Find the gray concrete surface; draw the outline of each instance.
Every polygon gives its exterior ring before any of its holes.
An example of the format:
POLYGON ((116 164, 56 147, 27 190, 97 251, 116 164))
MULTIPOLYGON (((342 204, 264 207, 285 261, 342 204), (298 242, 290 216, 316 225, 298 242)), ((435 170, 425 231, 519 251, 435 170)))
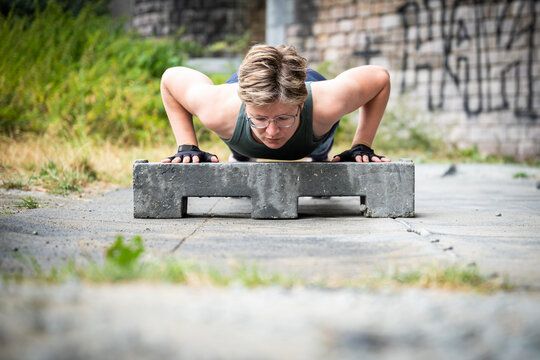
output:
POLYGON ((0 299, 0 348, 0 359, 293 359, 298 360, 355 359, 537 359, 540 352, 539 301, 521 293, 486 296, 419 290, 373 292, 344 290, 328 291, 301 288, 288 290, 273 287, 248 290, 241 288, 188 288, 170 285, 145 284, 106 286, 83 286, 79 283, 51 287, 21 287, 3 289, 0 299))
POLYGON ((0 339, 0 358, 149 358, 158 357, 209 359, 355 358, 369 356, 387 359, 404 358, 525 359, 540 357, 540 191, 537 187, 540 169, 530 167, 464 164, 452 175, 442 177, 448 165, 416 165, 416 218, 359 218, 358 198, 300 199, 298 220, 251 220, 249 199, 223 198, 195 198, 190 205, 190 216, 180 219, 133 219, 132 189, 121 189, 96 196, 65 198, 33 193, 47 207, 29 210, 15 210, 13 201, 28 194, 15 191, 1 191, 0 204, 1 211, 20 211, 9 215, 0 215, 0 270, 13 271, 22 266, 13 258, 12 251, 33 254, 45 269, 71 258, 81 259, 86 256, 100 259, 117 234, 142 235, 152 258, 170 255, 216 266, 226 266, 231 260, 253 262, 270 272, 291 273, 310 279, 352 279, 388 269, 413 269, 430 264, 476 263, 483 273, 509 277, 519 291, 486 295, 428 290, 344 290, 328 291, 312 288, 293 289, 191 288, 154 284, 129 284, 118 286, 74 284, 43 286, 0 284, 0 339), (512 178, 516 173, 525 173, 529 178, 512 178))
POLYGON ((326 197, 331 196, 356 196, 359 200, 357 204, 367 217, 414 217, 414 164, 410 161, 387 162, 360 164, 353 163, 291 162, 281 162, 176 164, 149 163, 148 160, 137 160, 133 167, 134 216, 138 218, 181 218, 187 214, 189 197, 249 197, 251 201, 251 217, 258 219, 285 219, 298 217, 298 198, 304 196, 326 197))

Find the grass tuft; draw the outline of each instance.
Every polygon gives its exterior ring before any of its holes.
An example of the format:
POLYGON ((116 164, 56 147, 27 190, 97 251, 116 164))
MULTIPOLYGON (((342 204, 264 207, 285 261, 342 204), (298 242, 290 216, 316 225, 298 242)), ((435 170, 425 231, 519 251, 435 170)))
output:
POLYGON ((376 288, 390 284, 399 287, 409 287, 432 288, 459 291, 469 291, 481 293, 490 293, 501 290, 510 291, 513 287, 507 278, 500 278, 492 276, 487 276, 480 273, 479 268, 475 265, 464 266, 459 264, 443 267, 433 267, 425 269, 390 273, 383 273, 366 281, 367 286, 376 288))
POLYGON ((98 178, 97 173, 89 163, 87 158, 82 158, 78 164, 73 164, 69 167, 66 168, 58 166, 55 162, 50 160, 43 166, 39 169, 38 178, 42 184, 54 194, 59 194, 66 195, 72 192, 78 192, 82 191, 83 187, 90 183, 95 182, 98 178))
POLYGON ((518 172, 513 175, 514 180, 515 179, 528 179, 530 177, 529 174, 528 174, 524 172, 518 172))
POLYGON ((29 186, 28 182, 25 182, 23 178, 19 177, 20 178, 3 180, 1 186, 1 187, 10 190, 14 190, 12 189, 19 190, 26 190, 30 187, 29 186))
POLYGON ((26 196, 26 197, 17 202, 16 201, 16 206, 28 209, 40 208, 40 205, 34 197, 30 196, 26 196))

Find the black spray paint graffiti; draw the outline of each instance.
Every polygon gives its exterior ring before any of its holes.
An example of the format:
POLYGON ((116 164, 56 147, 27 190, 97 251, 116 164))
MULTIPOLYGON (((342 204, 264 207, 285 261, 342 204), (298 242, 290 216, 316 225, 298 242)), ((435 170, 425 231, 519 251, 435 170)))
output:
POLYGON ((428 107, 431 111, 443 110, 449 92, 455 91, 461 99, 462 105, 467 115, 472 116, 482 113, 507 110, 512 110, 517 117, 536 119, 540 116, 537 111, 539 99, 535 97, 534 80, 533 67, 535 60, 540 61, 534 47, 535 24, 536 24, 535 0, 513 1, 418 0, 408 2, 398 8, 404 30, 404 47, 402 59, 403 77, 401 83, 401 93, 405 92, 416 86, 421 75, 427 76, 428 107), (410 74, 414 74, 413 82, 410 74))
POLYGON ((378 56, 381 54, 381 50, 376 50, 371 48, 371 45, 372 41, 370 36, 366 36, 366 42, 365 46, 363 50, 354 51, 353 56, 357 57, 361 57, 363 58, 366 65, 370 64, 371 58, 378 56))

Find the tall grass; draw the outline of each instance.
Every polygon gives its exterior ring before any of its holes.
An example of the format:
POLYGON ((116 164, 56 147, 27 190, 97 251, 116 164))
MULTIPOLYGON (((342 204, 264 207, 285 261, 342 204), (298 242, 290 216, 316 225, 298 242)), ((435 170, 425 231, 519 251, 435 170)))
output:
MULTIPOLYGON (((181 33, 166 39, 147 39, 126 30, 124 24, 114 20, 98 11, 100 4, 84 7, 80 12, 67 11, 51 0, 45 8, 38 6, 36 12, 30 15, 18 16, 13 12, 6 16, 0 15, 0 118, 0 186, 7 188, 30 189, 42 189, 63 194, 80 191, 94 182, 129 184, 131 165, 136 158, 146 158, 155 161, 173 154, 176 148, 160 95, 160 76, 169 67, 182 65, 190 54, 199 54, 202 50, 198 44, 181 40, 181 33)), ((195 128, 204 148, 225 157, 221 148, 215 149, 213 143, 220 140, 195 120, 195 128)), ((215 81, 223 83, 226 77, 216 76, 215 81)))
POLYGON ((86 7, 76 16, 69 12, 64 12, 56 3, 49 3, 46 9, 31 16, 14 16, 0 17, 0 124, 0 132, 4 135, 17 136, 25 132, 55 135, 65 139, 94 137, 129 143, 149 143, 158 136, 168 135, 170 131, 159 93, 159 78, 166 68, 183 64, 189 53, 199 49, 196 44, 176 39, 146 39, 124 30, 124 25, 104 15, 99 15, 90 7, 86 7))

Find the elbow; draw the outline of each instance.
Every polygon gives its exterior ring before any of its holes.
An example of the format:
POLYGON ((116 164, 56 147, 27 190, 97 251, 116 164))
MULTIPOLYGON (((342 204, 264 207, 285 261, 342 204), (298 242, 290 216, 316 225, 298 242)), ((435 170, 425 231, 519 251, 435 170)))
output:
POLYGON ((391 86, 391 82, 390 75, 389 71, 385 68, 380 66, 376 66, 376 73, 377 71, 376 78, 375 76, 377 82, 381 89, 389 89, 391 86))
POLYGON ((390 75, 389 71, 385 68, 381 66, 374 66, 376 67, 377 75, 378 80, 382 83, 386 85, 386 84, 390 84, 390 75))
POLYGON ((165 81, 170 81, 168 80, 174 79, 182 75, 182 74, 187 68, 180 66, 174 66, 176 67, 171 67, 166 69, 163 74, 161 78, 162 83, 165 81))
POLYGON ((177 68, 173 67, 165 70, 166 71, 162 74, 161 81, 161 85, 162 87, 166 86, 170 80, 172 76, 173 78, 176 71, 176 69, 177 68))
POLYGON ((379 89, 390 88, 390 73, 385 67, 377 65, 365 65, 359 67, 359 81, 367 81, 374 87, 379 89))

